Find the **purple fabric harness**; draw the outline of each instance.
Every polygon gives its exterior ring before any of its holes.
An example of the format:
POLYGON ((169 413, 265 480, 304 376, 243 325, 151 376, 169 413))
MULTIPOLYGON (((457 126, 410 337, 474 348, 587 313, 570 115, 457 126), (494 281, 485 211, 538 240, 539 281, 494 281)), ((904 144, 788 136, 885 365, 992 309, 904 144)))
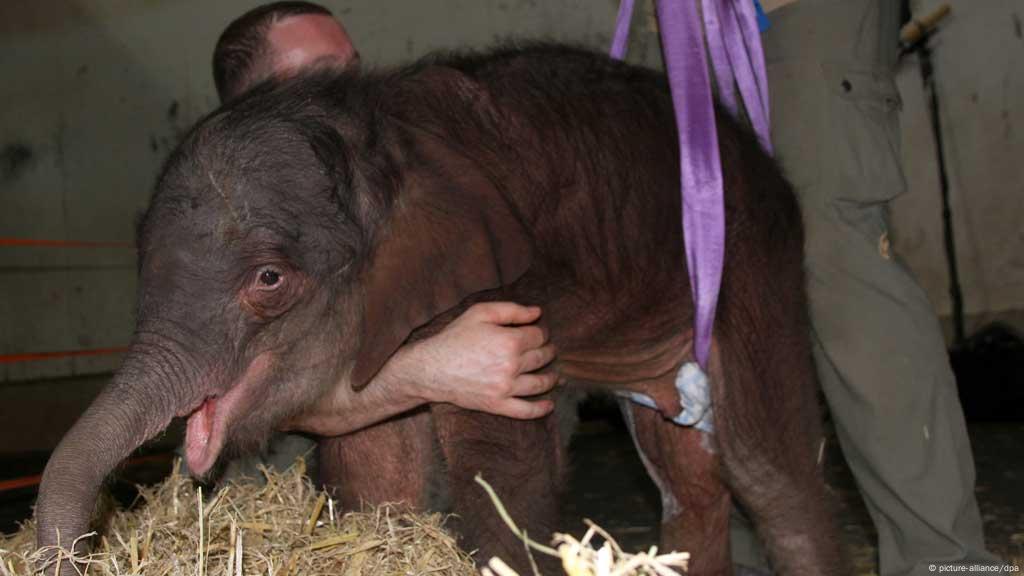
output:
MULTIPOLYGON (((698 13, 696 0, 657 0, 657 12, 661 33, 663 53, 672 96, 679 139, 683 227, 686 257, 695 309, 694 341, 696 361, 706 372, 724 259, 725 221, 723 199, 723 184, 711 86, 707 63, 709 53, 721 102, 734 115, 738 113, 736 93, 738 89, 747 116, 765 150, 771 153, 769 134, 769 105, 766 74, 754 0, 701 0, 702 10, 698 13)), ((621 59, 625 54, 634 0, 621 0, 611 52, 612 58, 621 59)))

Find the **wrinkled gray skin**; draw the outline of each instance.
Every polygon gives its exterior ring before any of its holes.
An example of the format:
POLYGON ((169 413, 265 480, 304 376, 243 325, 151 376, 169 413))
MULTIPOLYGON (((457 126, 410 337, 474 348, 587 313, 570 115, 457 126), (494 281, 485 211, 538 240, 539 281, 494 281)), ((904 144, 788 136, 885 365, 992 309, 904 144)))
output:
MULTIPOLYGON (((37 509, 40 546, 85 533, 98 488, 112 468, 176 416, 189 416, 186 456, 193 473, 206 474, 222 451, 258 447, 278 425, 302 413, 333 386, 361 388, 414 330, 452 314, 472 300, 503 299, 542 306, 559 359, 558 374, 575 385, 643 392, 662 410, 636 414, 636 437, 680 504, 678 514, 665 520, 662 545, 693 547, 693 574, 727 574, 730 497, 751 513, 780 573, 813 576, 843 573, 835 528, 828 513, 815 448, 820 435, 803 288, 802 228, 794 194, 753 136, 720 113, 718 131, 725 184, 726 260, 709 371, 715 408, 714 450, 709 452, 700 433, 670 423, 679 406, 673 378, 691 350, 692 306, 679 226, 678 153, 670 97, 663 76, 568 47, 542 46, 444 59, 381 75, 313 74, 277 85, 264 85, 201 122, 169 160, 139 230, 138 328, 123 368, 58 447, 45 471, 37 509)), ((505 529, 471 479, 481 469, 503 494, 509 509, 533 535, 552 529, 565 466, 552 416, 536 421, 515 421, 436 404, 429 409, 445 459, 447 480, 468 546, 489 553, 521 554, 521 544, 505 529)), ((398 473, 380 483, 419 484, 425 472, 408 467, 408 455, 395 450, 386 457, 398 473)))
MULTIPOLYGON (((333 193, 335 184, 309 145, 297 145, 295 132, 270 123, 253 124, 242 113, 217 113, 192 134, 170 160, 140 226, 138 238, 139 282, 136 331, 125 361, 115 377, 58 446, 46 468, 38 502, 39 545, 56 544, 55 530, 60 528, 62 542, 85 532, 97 491, 107 474, 138 446, 166 428, 173 417, 194 414, 208 397, 219 398, 213 420, 226 431, 225 443, 233 450, 257 449, 279 423, 300 412, 333 384, 343 381, 350 358, 344 343, 352 339, 348 331, 360 326, 360 304, 351 279, 360 270, 351 264, 367 241, 359 235, 373 226, 352 227, 351 207, 339 205, 333 193), (244 144, 207 138, 227 125, 250 136, 244 144), (267 154, 266 150, 288 150, 288 154, 267 154), (276 289, 265 284, 279 276, 276 289)), ((211 469, 216 452, 197 459, 194 451, 201 446, 192 417, 187 442, 190 468, 201 475, 211 469)))

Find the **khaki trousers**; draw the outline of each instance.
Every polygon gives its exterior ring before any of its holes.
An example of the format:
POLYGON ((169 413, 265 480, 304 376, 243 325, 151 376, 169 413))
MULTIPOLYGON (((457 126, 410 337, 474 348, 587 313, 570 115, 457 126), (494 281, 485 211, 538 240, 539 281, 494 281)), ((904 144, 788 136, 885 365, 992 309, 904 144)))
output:
MULTIPOLYGON (((880 575, 929 574, 930 563, 994 564, 998 560, 985 550, 980 516, 974 493, 975 470, 961 406, 937 318, 923 290, 891 250, 888 240, 888 203, 906 189, 900 162, 898 112, 901 104, 894 80, 898 31, 898 3, 894 0, 800 0, 770 14, 771 26, 763 37, 770 85, 772 136, 776 154, 801 199, 806 229, 806 265, 816 364, 839 441, 878 531, 880 575)), ((734 531, 734 557, 738 562, 760 564, 750 535, 742 529, 734 531)))

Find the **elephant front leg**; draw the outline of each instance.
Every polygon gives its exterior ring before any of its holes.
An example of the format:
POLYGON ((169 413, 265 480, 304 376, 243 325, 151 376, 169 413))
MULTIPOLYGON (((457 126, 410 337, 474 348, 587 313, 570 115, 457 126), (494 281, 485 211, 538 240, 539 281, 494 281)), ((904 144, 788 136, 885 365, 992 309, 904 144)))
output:
POLYGON ((321 484, 326 486, 346 509, 359 509, 364 503, 373 505, 402 502, 416 509, 428 508, 428 487, 436 468, 434 453, 434 431, 430 412, 423 409, 411 414, 400 416, 346 435, 321 439, 318 446, 319 476, 321 484))
MULTIPOLYGON (((473 479, 479 473, 493 487, 513 520, 535 540, 547 545, 559 518, 558 493, 564 484, 565 468, 556 415, 552 414, 537 420, 517 420, 458 408, 451 405, 432 405, 440 445, 447 465, 448 487, 455 515, 455 525, 462 547, 467 550, 477 549, 478 562, 485 563, 492 557, 498 556, 521 574, 532 574, 522 543, 502 521, 486 493, 473 479)), ((546 556, 534 554, 543 574, 554 574, 560 571, 558 562, 546 556)))
POLYGON ((709 437, 699 429, 678 425, 663 417, 659 411, 624 402, 623 409, 637 448, 650 475, 662 494, 662 518, 660 548, 665 551, 685 551, 691 554, 688 574, 704 576, 732 574, 729 546, 729 521, 731 502, 729 490, 721 478, 719 457, 712 451, 709 437))

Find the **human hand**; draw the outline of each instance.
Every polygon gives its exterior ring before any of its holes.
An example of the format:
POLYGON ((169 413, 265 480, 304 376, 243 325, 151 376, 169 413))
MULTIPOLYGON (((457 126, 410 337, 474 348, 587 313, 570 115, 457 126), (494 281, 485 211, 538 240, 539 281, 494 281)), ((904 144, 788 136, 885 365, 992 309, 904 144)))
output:
POLYGON ((437 335, 399 350, 389 363, 393 363, 396 374, 414 388, 410 391, 424 401, 452 403, 461 407, 519 419, 531 419, 547 415, 554 407, 552 400, 526 400, 521 397, 538 395, 551 390, 558 380, 555 372, 536 372, 551 362, 555 355, 554 346, 549 343, 546 330, 534 324, 541 315, 541 309, 508 302, 488 302, 473 305, 437 335))
POLYGON ((325 436, 342 435, 382 421, 428 402, 448 402, 464 408, 520 419, 539 418, 554 409, 552 400, 526 400, 522 398, 547 392, 556 384, 557 376, 552 372, 534 372, 549 363, 555 356, 554 348, 547 340, 547 332, 533 323, 541 316, 541 309, 505 302, 475 304, 436 335, 417 343, 404 346, 388 361, 366 389, 357 394, 347 382, 334 386, 321 400, 305 412, 290 419, 281 426, 282 430, 299 431, 325 436))

